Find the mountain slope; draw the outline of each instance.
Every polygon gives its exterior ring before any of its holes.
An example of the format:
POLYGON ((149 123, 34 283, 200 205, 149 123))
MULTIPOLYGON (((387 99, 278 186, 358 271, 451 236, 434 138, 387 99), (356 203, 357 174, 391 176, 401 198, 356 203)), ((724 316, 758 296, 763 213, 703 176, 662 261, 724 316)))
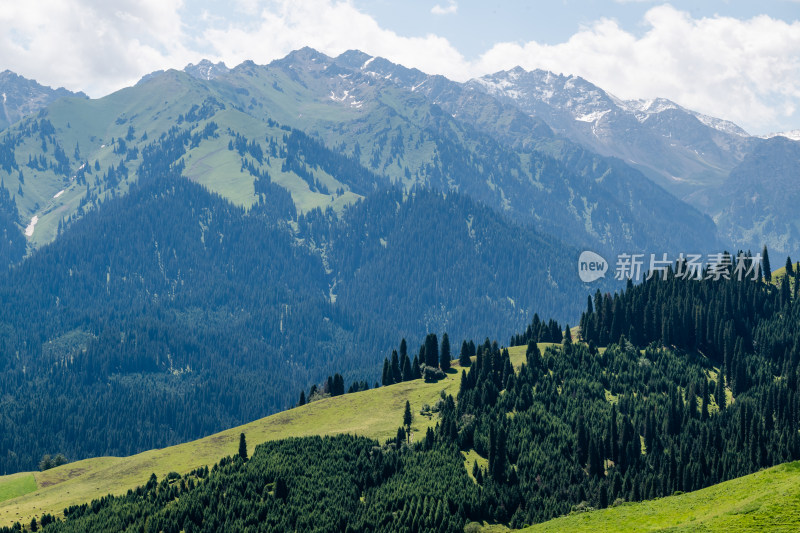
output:
POLYGON ((800 226, 797 215, 797 206, 800 201, 800 189, 798 167, 800 160, 800 142, 778 136, 765 141, 734 168, 723 185, 702 195, 702 201, 707 202, 724 237, 739 248, 757 250, 764 244, 782 254, 797 256, 800 251, 800 226))
POLYGON ((602 154, 618 157, 644 172, 649 177, 679 197, 684 197, 702 187, 718 185, 758 141, 734 124, 688 110, 666 99, 622 101, 580 77, 559 75, 540 70, 528 71, 518 68, 473 79, 468 85, 518 105, 526 113, 542 118, 556 130, 582 145, 602 154))
POLYGON ((253 182, 261 173, 289 191, 300 212, 332 204, 337 210, 373 189, 395 182, 407 190, 416 185, 460 192, 552 235, 568 235, 577 245, 604 250, 703 248, 715 242, 713 223, 620 162, 598 156, 552 135, 548 127, 511 106, 453 83, 396 66, 352 51, 333 59, 306 48, 263 67, 248 61, 227 72, 220 70, 211 80, 173 71, 156 74, 129 88, 92 102, 57 101, 42 118, 28 120, 7 133, 4 141, 14 155, 3 178, 9 191, 22 190, 15 198, 24 224, 38 217, 30 242, 38 246, 55 238, 60 220, 81 214, 81 208, 90 208, 86 200, 124 193, 149 138, 157 138, 174 125, 191 128, 194 139, 186 153, 184 174, 245 208, 256 200, 253 182), (355 183, 340 165, 327 169, 307 161, 296 164, 296 144, 287 145, 285 127, 292 128, 366 169, 369 178, 355 183), (450 103, 426 87, 437 84, 466 97, 450 103), (120 163, 130 172, 118 179, 120 163), (227 148, 236 143, 238 156, 227 148), (418 88, 418 79, 430 80, 418 88))
POLYGON ((411 93, 424 95, 427 100, 481 135, 488 136, 504 147, 511 147, 529 162, 535 188, 527 196, 526 201, 532 201, 534 221, 548 232, 560 235, 567 232, 585 246, 598 245, 617 250, 622 247, 656 247, 674 249, 682 247, 707 247, 715 244, 715 228, 711 220, 654 184, 639 172, 615 158, 602 157, 577 144, 557 135, 539 118, 526 114, 516 104, 478 89, 471 83, 459 84, 440 76, 429 76, 415 69, 410 69, 355 51, 349 51, 335 59, 336 63, 362 72, 378 80, 387 80, 411 93), (537 213, 543 203, 567 207, 566 213, 537 213), (683 224, 693 227, 692 236, 684 235, 683 224))
MULTIPOLYGON (((154 472, 161 479, 170 472, 185 474, 196 468, 212 465, 224 457, 235 452, 240 433, 245 432, 249 446, 253 447, 264 442, 292 437, 316 435, 356 434, 382 441, 394 435, 401 420, 405 401, 409 400, 415 413, 425 404, 433 405, 443 390, 449 393, 458 388, 457 375, 449 375, 444 381, 433 383, 417 380, 381 388, 324 399, 289 410, 197 440, 158 450, 151 450, 129 457, 97 457, 34 473, 38 487, 24 495, 0 502, 0 526, 19 521, 29 523, 31 518, 46 513, 61 514, 65 507, 79 504, 109 494, 119 495, 146 483, 149 476, 154 472)), ((436 420, 418 416, 413 428, 415 434, 422 435, 436 420)), ((16 478, 0 477, 0 489, 16 478)))
POLYGON ((27 79, 8 70, 0 72, 0 93, 2 100, 0 108, 0 131, 23 118, 34 114, 59 98, 69 97, 88 98, 83 92, 77 93, 62 88, 54 89, 41 85, 36 81, 27 79))
MULTIPOLYGON (((9 453, 0 458, 0 471, 9 472, 34 466, 44 453, 63 453, 72 459, 109 454, 129 454, 190 439, 285 408, 296 400, 295 392, 338 370, 349 380, 374 380, 391 338, 420 338, 433 329, 460 339, 495 331, 503 339, 527 323, 534 309, 554 317, 577 316, 585 291, 574 272, 574 251, 553 238, 544 237, 459 194, 416 190, 409 197, 397 190, 373 192, 340 214, 317 209, 298 216, 289 192, 258 170, 252 178, 253 201, 247 211, 183 177, 193 143, 203 136, 192 128, 176 129, 143 146, 134 181, 131 170, 110 175, 129 191, 120 197, 105 188, 104 199, 91 195, 92 209, 63 228, 60 237, 0 276, 0 318, 0 364, 3 390, 13 391, 0 406, 0 440, 9 453), (104 433, 104 439, 81 439, 77 436, 104 433), (509 250, 500 258, 497 245, 509 250)), ((284 155, 296 169, 342 169, 353 189, 366 188, 373 178, 369 172, 296 131, 281 130, 281 141, 296 148, 284 155)), ((220 154, 255 161, 255 144, 240 137, 220 154)), ((275 145, 261 159, 281 158, 275 145)))
POLYGON ((580 512, 521 530, 527 533, 538 533, 568 531, 577 533, 602 531, 613 532, 676 531, 702 531, 731 533, 765 531, 796 531, 800 525, 800 462, 793 462, 768 469, 693 492, 637 503, 627 503, 617 507, 589 512, 580 512))

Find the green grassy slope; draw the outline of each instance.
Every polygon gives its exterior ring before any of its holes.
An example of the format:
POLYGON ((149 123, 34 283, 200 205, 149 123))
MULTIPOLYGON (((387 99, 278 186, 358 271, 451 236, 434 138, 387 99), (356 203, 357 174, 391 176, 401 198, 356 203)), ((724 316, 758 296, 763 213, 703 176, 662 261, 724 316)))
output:
POLYGON ((0 503, 12 499, 34 491, 38 488, 34 475, 28 472, 23 472, 0 477, 0 503))
MULTIPOLYGON (((199 466, 214 464, 222 457, 236 453, 239 433, 245 432, 250 450, 259 443, 294 436, 327 435, 351 432, 383 441, 394 435, 400 422, 405 401, 410 401, 415 418, 412 428, 414 435, 421 435, 437 421, 418 414, 422 405, 435 403, 442 390, 453 395, 458 390, 460 369, 454 360, 454 371, 439 383, 425 383, 419 380, 322 400, 277 414, 191 442, 162 449, 147 451, 127 458, 107 457, 87 459, 42 472, 14 474, 0 477, 0 525, 8 525, 16 521, 27 523, 31 518, 45 513, 60 514, 66 506, 87 502, 109 493, 120 494, 145 482, 152 472, 161 477, 171 471, 185 473, 199 466)), ((628 503, 604 510, 578 513, 540 524, 524 530, 533 533, 557 531, 593 532, 600 531, 797 531, 800 527, 800 461, 775 467, 695 492, 639 503, 628 503)), ((512 364, 518 369, 525 358, 525 347, 510 348, 512 364)), ((483 463, 487 460, 473 452, 465 453, 465 466, 470 473, 474 462, 483 463)), ((485 530, 506 530, 498 525, 485 530)), ((543 353, 547 344, 540 344, 543 353)))
MULTIPOLYGON (((130 457, 103 457, 87 459, 42 472, 22 473, 0 477, 0 525, 9 525, 14 522, 28 523, 33 516, 40 516, 45 513, 60 514, 66 506, 83 503, 110 493, 121 494, 146 482, 152 472, 161 477, 171 471, 186 473, 200 466, 215 464, 220 458, 237 453, 239 434, 244 432, 250 449, 259 443, 295 436, 328 435, 347 433, 358 434, 383 441, 395 435, 401 423, 404 406, 407 399, 415 415, 412 431, 414 435, 423 435, 427 428, 435 424, 436 418, 429 419, 418 414, 424 404, 434 405, 442 391, 456 395, 460 381, 460 366, 454 360, 453 370, 442 382, 428 383, 417 380, 371 390, 325 399, 280 413, 194 441, 167 448, 147 451, 130 457), (24 485, 19 479, 29 480, 24 485)), ((512 362, 517 369, 524 360, 525 347, 510 348, 512 362)), ((470 471, 476 457, 467 458, 470 471)))
POLYGON ((579 513, 556 519, 525 529, 529 533, 562 532, 599 532, 694 531, 713 532, 800 531, 800 461, 779 466, 693 492, 639 503, 629 503, 603 510, 579 513))
POLYGON ((460 382, 460 369, 454 361, 455 371, 438 383, 428 383, 418 380, 322 400, 283 412, 191 442, 163 449, 151 450, 127 458, 107 457, 87 459, 42 472, 17 474, 0 478, 0 525, 9 525, 16 521, 28 523, 33 516, 40 516, 45 513, 60 514, 66 506, 88 502, 109 493, 121 494, 146 482, 152 472, 161 477, 171 471, 184 473, 200 466, 215 464, 223 457, 237 453, 239 434, 244 432, 250 449, 262 442, 295 436, 328 435, 347 433, 363 435, 383 441, 394 435, 401 424, 406 399, 410 402, 415 418, 412 428, 414 435, 423 435, 427 428, 435 424, 436 419, 429 419, 418 414, 424 404, 434 404, 442 391, 455 395, 460 382), (28 487, 30 491, 13 493, 20 477, 31 480, 35 477, 36 484, 28 487), (12 498, 2 502, 4 493, 9 493, 12 498))

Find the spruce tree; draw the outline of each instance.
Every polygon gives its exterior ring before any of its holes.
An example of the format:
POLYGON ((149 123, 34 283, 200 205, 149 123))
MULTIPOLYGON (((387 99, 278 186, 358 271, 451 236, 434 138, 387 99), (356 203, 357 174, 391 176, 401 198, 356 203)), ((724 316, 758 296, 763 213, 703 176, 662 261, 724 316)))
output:
POLYGON ((787 256, 785 268, 785 272, 787 276, 790 275, 794 275, 793 265, 790 256, 787 256))
POLYGON ((245 434, 241 433, 240 435, 238 455, 245 461, 248 459, 247 445, 246 443, 245 434))
POLYGON ((424 346, 425 364, 430 367, 436 368, 439 364, 438 341, 436 334, 432 333, 427 335, 424 346))
POLYGON ((591 476, 603 477, 604 473, 604 465, 602 457, 597 445, 596 439, 590 437, 588 447, 587 472, 591 476))
POLYGON ((577 445, 576 449, 578 462, 582 467, 587 464, 588 454, 589 439, 583 416, 578 417, 578 423, 576 432, 577 434, 577 445))
POLYGON ((339 373, 335 373, 333 380, 333 386, 331 391, 331 395, 334 396, 343 395, 345 392, 345 387, 343 377, 339 373))
POLYGON ((393 350, 391 357, 391 371, 392 375, 393 383, 398 383, 402 382, 402 374, 400 368, 398 356, 397 351, 393 350))
POLYGON ((619 434, 617 418, 617 409, 616 404, 612 404, 610 421, 609 423, 607 452, 610 459, 616 464, 619 459, 619 434))
POLYGON ((469 352, 469 346, 466 340, 462 342, 462 344, 459 359, 459 365, 463 367, 469 366, 471 362, 469 352))
POLYGON ((412 379, 421 379, 422 376, 420 368, 420 362, 417 356, 415 356, 413 361, 411 365, 411 371, 412 379))
POLYGON ((298 406, 302 406, 306 404, 306 399, 304 391, 301 390, 300 397, 298 404, 298 406))
POLYGON ((384 361, 381 384, 384 386, 390 385, 394 383, 393 377, 388 359, 385 358, 384 361))
POLYGON ((410 436, 410 427, 413 420, 413 414, 412 414, 409 401, 407 399, 405 407, 403 418, 403 424, 406 428, 410 436))
POLYGON ((445 332, 442 337, 440 353, 440 361, 439 365, 442 371, 446 372, 450 369, 451 359, 451 354, 449 338, 447 333, 445 332))
POLYGON ((763 277, 766 282, 771 282, 772 276, 767 246, 765 244, 762 251, 762 259, 761 266, 763 274, 763 277))
POLYGON ((724 386, 725 378, 725 373, 723 369, 721 369, 717 377, 717 380, 715 392, 715 399, 718 406, 719 411, 723 411, 726 406, 726 401, 725 384, 724 386))
POLYGON ((408 381, 414 379, 412 374, 411 363, 409 359, 407 354, 400 356, 401 362, 401 369, 402 381, 408 381))
POLYGON ((501 423, 497 432, 495 443, 496 448, 494 454, 494 462, 492 476, 497 483, 501 483, 504 482, 507 457, 506 456, 506 434, 504 426, 501 423))
POLYGON ((780 302, 782 306, 787 305, 791 300, 790 278, 788 274, 786 274, 781 278, 780 293, 780 302))

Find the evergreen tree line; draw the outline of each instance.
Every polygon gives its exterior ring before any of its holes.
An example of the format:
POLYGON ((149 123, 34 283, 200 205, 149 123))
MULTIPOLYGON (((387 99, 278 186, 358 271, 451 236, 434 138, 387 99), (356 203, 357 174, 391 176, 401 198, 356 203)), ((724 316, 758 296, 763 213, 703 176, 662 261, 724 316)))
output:
MULTIPOLYGON (((724 368, 699 352, 653 342, 640 350, 624 335, 601 351, 591 343, 574 342, 567 329, 561 344, 529 342, 524 357, 513 362, 509 351, 488 339, 476 347, 471 366, 463 369, 458 395, 442 397, 437 425, 427 430, 424 438, 408 444, 409 406, 398 417, 398 434, 384 445, 353 437, 294 439, 260 445, 248 462, 240 455, 221 462, 204 481, 185 493, 178 482, 155 482, 124 497, 104 499, 66 511, 66 521, 48 525, 55 530, 126 530, 180 531, 251 527, 257 530, 289 529, 402 531, 462 529, 468 521, 491 521, 517 527, 542 521, 576 510, 586 510, 695 490, 783 462, 800 459, 800 383, 796 365, 781 375, 782 358, 770 352, 788 332, 797 332, 800 321, 798 310, 782 307, 772 315, 753 314, 756 332, 746 390, 728 386, 724 368), (483 458, 467 472, 461 452, 471 450, 483 458)), ((706 299, 697 304, 703 309, 730 298, 742 289, 767 311, 777 289, 757 281, 745 286, 727 283, 701 284, 706 299)), ((695 288, 697 281, 671 278, 653 283, 673 288, 672 297, 678 303, 695 288)), ((425 355, 440 345, 431 333, 423 345, 425 355)), ((637 293, 633 286, 623 294, 637 293)))
MULTIPOLYGON (((258 445, 249 459, 239 454, 225 458, 211 468, 200 468, 184 476, 172 472, 160 481, 153 474, 147 484, 122 496, 110 496, 64 509, 64 520, 54 520, 49 514, 39 522, 45 532, 93 531, 98 532, 147 531, 171 533, 191 533, 225 531, 281 532, 288 531, 462 532, 467 514, 474 514, 472 507, 480 505, 479 490, 468 477, 457 449, 453 445, 437 444, 418 451, 407 446, 381 445, 365 437, 343 436, 296 438, 258 445)), ((18 531, 12 527, 0 531, 18 531)))
POLYGON ((535 313, 531 322, 526 329, 524 333, 512 336, 510 346, 526 346, 530 343, 560 343, 563 339, 563 330, 555 320, 551 319, 546 322, 540 319, 538 313, 535 313))

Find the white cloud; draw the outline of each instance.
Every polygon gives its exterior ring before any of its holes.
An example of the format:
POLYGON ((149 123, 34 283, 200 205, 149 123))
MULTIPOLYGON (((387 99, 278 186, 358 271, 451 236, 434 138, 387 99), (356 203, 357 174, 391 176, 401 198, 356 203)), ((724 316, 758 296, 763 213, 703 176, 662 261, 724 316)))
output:
MULTIPOLYGON (((193 11, 180 0, 42 0, 33 2, 0 2, 0 69, 7 68, 50 85, 61 86, 99 96, 135 82, 142 75, 160 68, 179 68, 204 57, 233 66, 248 58, 263 64, 307 45, 334 56, 348 49, 356 49, 431 73, 439 73, 459 81, 518 65, 580 75, 622 98, 666 97, 694 110, 735 121, 755 134, 777 129, 797 129, 800 116, 800 21, 791 24, 764 16, 743 20, 720 16, 698 19, 667 5, 648 9, 640 33, 634 35, 609 18, 582 27, 565 42, 551 45, 531 41, 526 43, 497 43, 475 60, 469 62, 447 39, 431 34, 409 38, 385 28, 346 0, 236 0, 231 9, 193 11)), ((440 10, 456 12, 457 4, 451 1, 440 10)))
POLYGON ((469 78, 469 65, 458 51, 444 38, 434 35, 427 35, 423 37, 405 37, 379 26, 373 18, 359 11, 349 2, 322 0, 280 0, 262 8, 259 15, 245 28, 233 25, 208 29, 204 34, 205 40, 213 45, 219 56, 229 64, 236 64, 246 59, 252 59, 258 63, 265 63, 304 46, 309 46, 329 55, 337 55, 349 49, 358 49, 370 54, 384 57, 392 61, 434 73, 443 73, 463 79, 469 78))
POLYGON ((697 19, 668 5, 651 8, 645 15, 646 32, 638 37, 624 30, 613 20, 603 19, 577 32, 566 42, 554 45, 541 44, 534 41, 526 43, 499 43, 483 54, 473 67, 475 71, 501 70, 519 65, 527 69, 538 68, 579 75, 622 98, 650 98, 658 96, 669 98, 686 107, 708 114, 732 120, 754 133, 761 133, 773 128, 795 128, 800 118, 797 113, 797 103, 800 99, 800 22, 788 23, 765 16, 744 20, 719 16, 697 19))
POLYGON ((113 2, 98 0, 42 0, 34 2, 3 2, 0 8, 0 25, 5 29, 0 36, 0 55, 3 59, 3 66, 43 83, 85 91, 98 95, 132 82, 145 72, 170 66, 192 56, 182 45, 182 26, 178 11, 182 0, 125 0, 113 2))
POLYGON ((442 15, 453 14, 457 13, 458 7, 457 3, 453 0, 449 0, 448 4, 445 6, 438 4, 434 5, 431 9, 431 13, 437 15, 442 15))

